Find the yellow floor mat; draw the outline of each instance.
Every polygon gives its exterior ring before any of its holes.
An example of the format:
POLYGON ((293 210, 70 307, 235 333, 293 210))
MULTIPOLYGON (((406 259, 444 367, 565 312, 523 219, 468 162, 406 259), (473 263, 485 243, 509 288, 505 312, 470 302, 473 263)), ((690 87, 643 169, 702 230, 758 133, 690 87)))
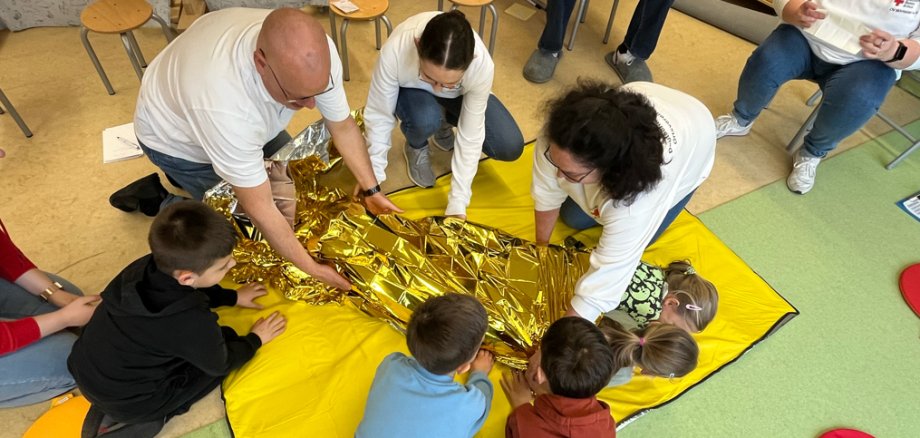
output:
MULTIPOLYGON (((252 361, 226 378, 223 387, 229 421, 236 437, 287 437, 291 436, 352 437, 362 416, 367 394, 378 363, 393 350, 408 353, 404 336, 386 323, 365 315, 349 305, 314 306, 285 300, 278 292, 259 299, 266 309, 259 311, 233 308, 219 309, 220 323, 245 334, 257 318, 279 309, 289 319, 286 333, 260 349, 252 361)), ((716 317, 703 333, 695 335, 701 349, 698 369, 683 378, 672 379, 637 376, 627 385, 603 391, 599 397, 609 403, 620 428, 646 411, 671 401, 731 362, 798 312, 693 216, 685 211, 645 254, 644 261, 663 266, 676 259, 689 259, 700 274, 718 286, 721 303, 716 317)), ((499 228, 526 239, 533 239, 533 205, 530 195, 532 145, 516 163, 483 160, 474 183, 472 203, 468 211, 469 220, 499 228)), ((444 214, 450 178, 447 174, 431 189, 408 189, 390 196, 412 218, 444 214)), ((504 426, 510 407, 498 383, 503 367, 497 366, 490 375, 496 389, 492 411, 479 437, 504 437, 504 426)), ((591 230, 577 235, 585 244, 595 242, 599 231, 591 230)), ((557 242, 573 232, 560 224, 552 235, 557 242)))

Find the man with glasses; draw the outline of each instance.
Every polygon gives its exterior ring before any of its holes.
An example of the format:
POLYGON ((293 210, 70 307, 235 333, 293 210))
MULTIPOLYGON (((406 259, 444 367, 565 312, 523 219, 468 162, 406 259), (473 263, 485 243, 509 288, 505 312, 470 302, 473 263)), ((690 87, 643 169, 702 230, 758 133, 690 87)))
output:
MULTIPOLYGON (((294 235, 291 227, 274 203, 263 160, 271 156, 292 138, 285 130, 295 112, 303 108, 317 108, 322 115, 339 151, 364 193, 367 207, 374 214, 401 211, 380 192, 361 133, 352 117, 342 84, 342 66, 334 45, 317 21, 300 10, 287 8, 275 10, 232 8, 206 14, 162 51, 150 64, 143 78, 135 114, 135 130, 143 151, 175 186, 185 189, 196 199, 202 199, 205 192, 223 179, 231 184, 242 208, 276 251, 308 274, 334 287, 348 290, 350 283, 333 269, 312 259, 294 235)), ((155 214, 159 206, 150 203, 162 200, 164 206, 177 196, 167 194, 154 174, 117 191, 110 200, 113 205, 127 211, 140 208, 147 214, 155 214)))

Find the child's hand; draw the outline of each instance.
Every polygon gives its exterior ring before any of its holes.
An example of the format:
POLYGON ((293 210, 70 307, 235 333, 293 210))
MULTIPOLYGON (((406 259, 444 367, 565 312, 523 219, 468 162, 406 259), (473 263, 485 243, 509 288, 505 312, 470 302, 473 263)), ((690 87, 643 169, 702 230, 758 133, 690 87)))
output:
POLYGON ((486 350, 480 349, 473 361, 471 365, 471 371, 479 371, 488 374, 491 370, 493 366, 494 362, 494 357, 492 353, 486 350))
POLYGON ((256 299, 267 294, 267 290, 262 284, 256 283, 251 283, 240 287, 237 291, 237 301, 236 306, 246 308, 261 309, 264 307, 254 301, 256 299))
POLYGON ((513 409, 525 404, 530 403, 533 399, 533 394, 525 376, 521 371, 514 371, 503 375, 500 383, 513 409))
POLYGON ((277 310, 267 317, 261 318, 252 326, 251 331, 259 337, 263 345, 266 344, 284 332, 286 327, 286 320, 277 310))

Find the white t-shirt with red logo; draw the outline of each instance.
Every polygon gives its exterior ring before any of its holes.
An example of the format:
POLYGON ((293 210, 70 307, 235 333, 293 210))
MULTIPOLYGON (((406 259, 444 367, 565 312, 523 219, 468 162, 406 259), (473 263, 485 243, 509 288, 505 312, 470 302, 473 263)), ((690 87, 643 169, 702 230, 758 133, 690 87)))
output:
MULTIPOLYGON (((882 30, 891 34, 898 39, 908 38, 920 42, 920 0, 816 0, 818 7, 826 10, 828 15, 835 15, 850 20, 858 21, 868 28, 882 30)), ((830 45, 803 30, 803 34, 808 41, 812 51, 821 59, 830 63, 843 65, 867 59, 861 54, 852 54, 830 45)), ((778 15, 782 16, 782 11, 790 0, 774 0, 773 5, 778 15)), ((920 60, 906 69, 911 70, 920 68, 920 60)))
POLYGON ((639 195, 631 205, 616 204, 605 192, 599 184, 574 183, 556 176, 556 169, 544 156, 549 141, 544 137, 538 138, 534 151, 532 194, 537 212, 559 209, 566 197, 570 197, 585 212, 593 217, 604 228, 597 247, 591 252, 589 269, 576 284, 571 306, 584 318, 594 321, 600 314, 617 308, 642 256, 669 209, 694 190, 708 177, 714 162, 716 139, 712 114, 699 100, 685 93, 646 81, 625 84, 622 89, 646 96, 658 114, 657 121, 665 135, 662 180, 652 189, 639 195))

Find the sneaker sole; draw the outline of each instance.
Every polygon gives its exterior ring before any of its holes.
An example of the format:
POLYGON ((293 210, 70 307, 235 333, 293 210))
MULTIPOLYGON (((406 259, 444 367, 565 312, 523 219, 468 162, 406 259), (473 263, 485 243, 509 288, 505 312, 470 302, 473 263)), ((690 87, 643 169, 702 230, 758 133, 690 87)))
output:
POLYGON ((539 84, 543 84, 550 81, 552 79, 553 75, 547 78, 540 80, 529 75, 525 72, 522 73, 522 74, 524 78, 528 81, 532 83, 539 84))
MULTIPOLYGON (((413 178, 410 170, 411 166, 408 155, 404 148, 404 156, 407 168, 407 175, 410 181, 418 187, 425 188, 430 188, 434 186, 427 186, 420 184, 413 178)), ((403 147, 409 147, 407 144, 403 147)))

